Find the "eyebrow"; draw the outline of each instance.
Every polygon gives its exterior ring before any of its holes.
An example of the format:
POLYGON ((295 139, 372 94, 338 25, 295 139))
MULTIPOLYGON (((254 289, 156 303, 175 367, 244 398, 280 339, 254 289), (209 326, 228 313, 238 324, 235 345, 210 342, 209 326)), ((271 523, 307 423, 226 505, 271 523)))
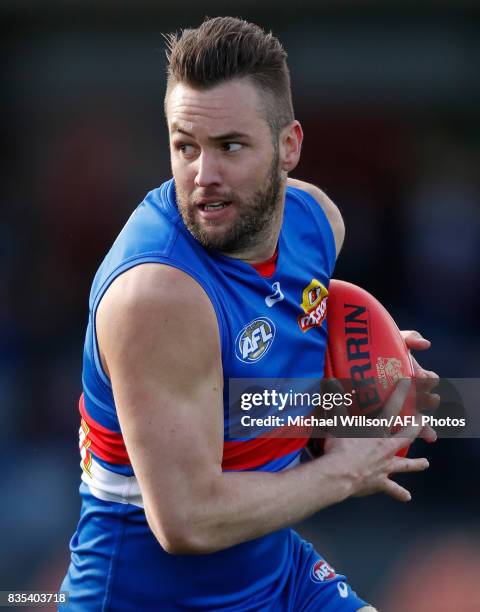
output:
MULTIPOLYGON (((214 136, 209 136, 208 140, 215 142, 248 138, 248 134, 236 131, 233 131, 214 136)), ((183 134, 189 137, 194 138, 193 134, 173 123, 172 126, 172 133, 178 133, 183 134)))

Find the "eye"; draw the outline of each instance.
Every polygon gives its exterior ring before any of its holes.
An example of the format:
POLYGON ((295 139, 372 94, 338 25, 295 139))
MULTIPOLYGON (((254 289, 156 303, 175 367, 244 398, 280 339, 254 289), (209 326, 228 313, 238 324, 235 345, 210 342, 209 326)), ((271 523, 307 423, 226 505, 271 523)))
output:
POLYGON ((223 150, 230 153, 238 151, 242 148, 242 144, 238 143, 230 142, 226 142, 221 145, 223 150))
POLYGON ((184 143, 179 143, 176 147, 181 154, 185 157, 192 157, 195 153, 195 148, 193 145, 184 143))

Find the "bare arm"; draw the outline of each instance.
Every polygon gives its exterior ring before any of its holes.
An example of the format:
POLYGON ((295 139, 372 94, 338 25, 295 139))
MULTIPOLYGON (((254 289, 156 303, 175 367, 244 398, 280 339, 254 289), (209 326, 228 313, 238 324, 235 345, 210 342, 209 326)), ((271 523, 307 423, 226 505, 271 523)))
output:
POLYGON ((221 467, 223 447, 223 379, 217 321, 208 297, 194 280, 174 268, 157 264, 147 264, 135 268, 116 279, 103 298, 97 313, 97 332, 103 360, 111 379, 118 414, 127 449, 142 492, 147 519, 153 532, 165 550, 178 554, 208 553, 257 537, 299 521, 325 507, 362 491, 384 490, 401 499, 408 499, 408 493, 399 487, 394 491, 383 480, 389 472, 423 469, 422 460, 402 460, 403 464, 392 464, 394 452, 405 445, 405 439, 374 440, 360 448, 347 441, 331 444, 332 451, 322 458, 281 473, 246 472, 223 473, 221 467), (356 469, 352 471, 353 458, 359 451, 361 456, 355 458, 356 469))
POLYGON ((335 240, 337 258, 344 242, 345 232, 345 226, 340 212, 338 208, 330 198, 319 188, 314 185, 301 180, 295 179, 289 177, 287 181, 288 185, 304 190, 308 193, 317 201, 324 211, 331 225, 335 240))

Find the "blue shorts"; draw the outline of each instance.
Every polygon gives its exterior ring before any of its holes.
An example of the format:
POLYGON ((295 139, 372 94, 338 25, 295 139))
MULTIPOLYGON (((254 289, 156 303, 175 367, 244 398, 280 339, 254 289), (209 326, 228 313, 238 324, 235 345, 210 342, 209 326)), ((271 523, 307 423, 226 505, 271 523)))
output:
POLYGON ((276 610, 288 612, 355 612, 364 606, 369 605, 365 601, 358 597, 348 584, 344 575, 337 574, 324 558, 317 553, 311 544, 301 539, 296 532, 292 532, 295 539, 295 553, 296 557, 291 567, 292 571, 285 589, 274 608, 268 610, 276 610))
POLYGON ((169 555, 161 547, 148 527, 143 510, 135 506, 103 501, 92 496, 87 486, 82 483, 81 490, 83 501, 80 522, 71 542, 71 564, 60 590, 69 592, 69 603, 59 607, 60 611, 79 612, 174 612, 185 610, 200 612, 354 612, 367 604, 352 591, 343 575, 338 575, 318 553, 293 530, 285 529, 210 555, 169 555))

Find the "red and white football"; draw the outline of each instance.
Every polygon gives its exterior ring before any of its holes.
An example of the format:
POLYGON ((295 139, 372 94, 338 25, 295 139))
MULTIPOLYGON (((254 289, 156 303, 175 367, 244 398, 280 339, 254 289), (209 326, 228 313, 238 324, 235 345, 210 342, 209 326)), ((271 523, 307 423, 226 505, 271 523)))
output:
MULTIPOLYGON (((413 378, 414 372, 410 353, 393 318, 378 300, 365 290, 349 282, 332 279, 329 288, 327 314, 327 322, 329 335, 325 361, 324 379, 333 378, 341 381, 345 391, 352 391, 353 404, 348 408, 349 414, 373 417, 377 416, 393 391, 400 378, 413 378)), ((400 414, 405 415, 414 414, 415 404, 414 394, 410 393, 400 414)), ((321 441, 311 440, 316 455, 322 446, 321 441)), ((408 449, 402 449, 399 454, 405 455, 408 449)))

